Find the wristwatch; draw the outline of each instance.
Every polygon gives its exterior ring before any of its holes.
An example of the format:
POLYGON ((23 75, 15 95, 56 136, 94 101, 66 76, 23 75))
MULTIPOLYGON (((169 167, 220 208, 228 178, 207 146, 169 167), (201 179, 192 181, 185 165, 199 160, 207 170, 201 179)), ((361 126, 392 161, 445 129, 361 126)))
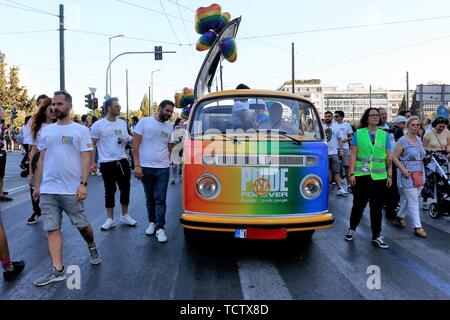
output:
POLYGON ((87 187, 88 183, 87 181, 80 181, 80 185, 85 185, 83 186, 87 187))

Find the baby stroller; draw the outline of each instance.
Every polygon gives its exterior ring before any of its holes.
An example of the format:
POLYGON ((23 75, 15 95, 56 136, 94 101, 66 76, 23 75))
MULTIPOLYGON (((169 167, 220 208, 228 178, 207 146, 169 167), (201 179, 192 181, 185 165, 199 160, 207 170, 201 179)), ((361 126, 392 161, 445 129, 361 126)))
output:
POLYGON ((428 210, 431 217, 435 219, 440 215, 447 214, 450 212, 450 182, 447 175, 442 168, 438 163, 432 155, 432 160, 436 168, 435 172, 437 173, 435 188, 435 193, 434 202, 431 203, 428 210))

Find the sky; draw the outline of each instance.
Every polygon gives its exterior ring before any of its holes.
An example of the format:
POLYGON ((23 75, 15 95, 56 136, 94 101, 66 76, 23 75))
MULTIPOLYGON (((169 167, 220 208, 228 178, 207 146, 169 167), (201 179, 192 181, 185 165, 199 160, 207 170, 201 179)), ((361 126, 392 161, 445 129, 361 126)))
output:
MULTIPOLYGON (((406 72, 409 72, 410 88, 436 80, 450 84, 450 0, 429 0, 425 3, 421 0, 317 0, 313 1, 268 0, 217 1, 223 12, 229 12, 233 18, 241 16, 242 20, 237 37, 238 57, 235 63, 223 62, 224 89, 231 89, 242 82, 256 89, 276 89, 291 78, 291 44, 295 43, 295 79, 321 79, 323 84, 345 88, 348 83, 361 83, 375 87, 406 90, 406 72), (408 23, 383 24, 390 22, 401 22, 407 20, 422 20, 408 23), (361 25, 366 27, 338 29, 342 27, 361 25)), ((120 34, 126 35, 111 40, 112 57, 127 51, 153 51, 155 45, 161 45, 164 51, 177 51, 171 54, 163 54, 163 61, 155 61, 153 55, 131 55, 121 57, 112 64, 112 96, 118 96, 124 112, 126 107, 126 69, 129 76, 129 110, 138 109, 144 94, 148 93, 153 71, 153 90, 155 103, 164 99, 173 100, 174 94, 186 87, 192 88, 206 53, 196 51, 195 44, 199 37, 194 28, 195 9, 215 3, 211 1, 183 0, 66 0, 0 0, 0 49, 6 56, 7 65, 20 67, 21 80, 31 96, 43 93, 50 95, 59 88, 59 21, 59 3, 65 6, 66 26, 65 39, 66 89, 73 95, 75 112, 81 114, 90 111, 84 107, 84 95, 89 93, 89 87, 97 88, 96 96, 101 101, 105 94, 106 70, 109 60, 109 37, 120 34), (32 12, 16 8, 18 5, 40 10, 32 12)))

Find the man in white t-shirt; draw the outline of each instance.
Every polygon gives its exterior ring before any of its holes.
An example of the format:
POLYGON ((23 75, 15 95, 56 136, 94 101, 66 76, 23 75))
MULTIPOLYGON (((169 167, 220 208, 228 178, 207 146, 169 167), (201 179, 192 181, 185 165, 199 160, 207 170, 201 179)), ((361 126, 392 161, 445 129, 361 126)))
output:
POLYGON ((156 114, 152 117, 146 117, 141 119, 134 130, 133 143, 133 149, 135 165, 135 175, 142 181, 146 198, 149 226, 145 232, 148 236, 156 233, 157 240, 162 243, 167 242, 167 237, 164 230, 166 209, 166 197, 170 172, 169 173, 170 161, 169 155, 173 146, 172 136, 173 126, 167 122, 172 117, 174 106, 174 102, 165 100, 160 103, 156 114))
MULTIPOLYGON (((124 120, 119 119, 121 107, 117 98, 110 98, 105 103, 105 108, 107 111, 107 117, 95 122, 91 128, 91 134, 94 145, 98 151, 98 162, 104 183, 105 193, 105 205, 107 212, 107 218, 105 222, 101 227, 101 230, 105 231, 115 226, 114 215, 116 184, 118 185, 120 192, 120 201, 122 209, 122 214, 120 221, 125 224, 131 226, 136 226, 137 222, 128 214, 128 207, 130 199, 130 186, 131 172, 128 160, 125 151, 125 146, 131 139, 128 133, 127 124, 124 120)), ((91 152, 91 171, 96 173, 95 151, 91 152)))
POLYGON ((330 182, 332 178, 338 187, 338 195, 342 196, 346 196, 347 192, 342 187, 341 179, 340 174, 340 169, 339 156, 342 156, 344 153, 342 145, 343 145, 341 137, 340 132, 332 123, 333 115, 331 111, 326 111, 324 115, 324 128, 326 135, 328 151, 329 169, 329 174, 330 182))
POLYGON ((349 170, 351 151, 350 153, 349 141, 352 141, 353 137, 353 131, 351 126, 348 122, 344 122, 345 115, 343 111, 339 110, 334 112, 334 117, 335 121, 332 126, 336 127, 340 132, 340 134, 343 144, 344 155, 342 157, 342 164, 344 168, 346 178, 348 187, 350 185, 348 182, 348 168, 349 170))
POLYGON ((62 250, 63 242, 61 233, 62 219, 62 211, 66 212, 71 221, 77 228, 88 245, 91 264, 101 264, 101 258, 94 241, 93 230, 86 217, 83 201, 87 196, 87 183, 89 175, 90 153, 93 149, 92 139, 88 128, 73 122, 70 117, 70 111, 72 107, 72 97, 65 91, 59 91, 54 94, 52 103, 57 120, 56 124, 49 125, 42 129, 38 142, 38 148, 40 155, 35 175, 35 188, 33 194, 35 199, 40 198, 40 205, 44 219, 44 230, 48 232, 48 243, 52 264, 51 270, 33 283, 37 286, 43 286, 56 281, 62 281, 66 279, 62 257, 62 250))

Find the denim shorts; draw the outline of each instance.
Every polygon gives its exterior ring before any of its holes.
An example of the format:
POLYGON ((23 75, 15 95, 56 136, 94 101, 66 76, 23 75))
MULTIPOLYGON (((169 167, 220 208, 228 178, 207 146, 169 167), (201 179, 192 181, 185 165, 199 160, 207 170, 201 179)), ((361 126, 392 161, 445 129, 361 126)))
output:
POLYGON ((40 199, 40 206, 44 220, 44 231, 53 231, 61 228, 62 224, 62 211, 65 211, 74 226, 79 229, 83 229, 89 225, 84 209, 84 205, 82 201, 77 201, 74 195, 46 194, 41 194, 40 199))

